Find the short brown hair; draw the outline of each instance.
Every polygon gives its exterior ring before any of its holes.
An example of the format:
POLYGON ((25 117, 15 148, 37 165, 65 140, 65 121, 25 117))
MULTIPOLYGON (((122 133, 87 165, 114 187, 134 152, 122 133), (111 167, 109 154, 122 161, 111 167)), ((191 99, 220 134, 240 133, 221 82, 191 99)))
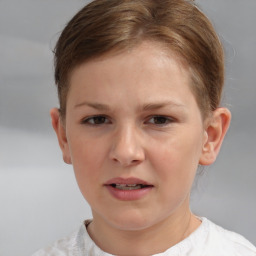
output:
POLYGON ((95 0, 79 11, 70 21, 64 29, 60 36, 55 48, 55 81, 58 88, 58 93, 60 104, 60 112, 62 117, 65 117, 66 109, 66 103, 69 87, 69 76, 74 68, 86 61, 103 55, 111 51, 122 51, 134 47, 144 40, 153 41, 162 43, 184 61, 189 68, 191 76, 192 85, 191 87, 203 116, 211 111, 215 110, 219 106, 224 80, 224 69, 223 50, 219 39, 211 23, 208 19, 199 9, 192 0, 95 0))

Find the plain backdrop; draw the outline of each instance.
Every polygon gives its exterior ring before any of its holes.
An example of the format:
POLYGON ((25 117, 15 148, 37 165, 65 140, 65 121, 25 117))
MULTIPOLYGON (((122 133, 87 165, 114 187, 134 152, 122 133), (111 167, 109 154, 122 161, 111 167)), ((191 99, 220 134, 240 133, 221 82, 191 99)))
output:
MULTIPOLYGON (((66 23, 87 1, 80 0, 0 0, 0 256, 21 256, 30 255, 37 249, 45 246, 57 239, 69 234, 79 226, 84 219, 91 217, 90 209, 78 190, 71 166, 64 164, 50 123, 49 112, 50 108, 58 105, 53 78, 52 50, 59 34, 66 23)), ((255 169, 256 149, 256 51, 256 0, 202 0, 198 3, 213 22, 225 47, 226 57, 226 87, 222 104, 228 106, 233 114, 232 124, 216 163, 205 170, 198 178, 193 189, 191 206, 196 214, 207 217, 218 224, 242 234, 256 245, 256 173, 255 169)))

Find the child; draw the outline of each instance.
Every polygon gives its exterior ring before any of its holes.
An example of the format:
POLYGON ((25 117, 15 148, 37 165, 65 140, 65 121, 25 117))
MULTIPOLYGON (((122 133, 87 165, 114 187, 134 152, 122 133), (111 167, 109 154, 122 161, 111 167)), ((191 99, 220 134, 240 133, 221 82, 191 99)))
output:
POLYGON ((190 211, 189 202, 191 188, 198 165, 210 165, 215 161, 230 122, 231 115, 227 108, 219 107, 224 78, 223 50, 220 42, 210 22, 191 0, 96 0, 84 7, 68 24, 58 40, 55 51, 55 78, 58 89, 60 108, 51 110, 52 123, 58 138, 64 161, 73 165, 75 174, 80 190, 92 208, 93 220, 86 220, 79 230, 69 237, 59 241, 49 248, 37 252, 33 256, 48 255, 145 255, 215 256, 256 255, 256 248, 240 235, 223 229, 205 218, 196 216, 190 211))

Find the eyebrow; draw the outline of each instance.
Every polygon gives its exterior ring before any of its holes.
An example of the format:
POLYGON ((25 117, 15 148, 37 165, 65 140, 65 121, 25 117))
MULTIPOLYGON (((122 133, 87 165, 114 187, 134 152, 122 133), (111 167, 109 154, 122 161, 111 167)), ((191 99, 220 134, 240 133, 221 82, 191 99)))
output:
MULTIPOLYGON (((167 101, 163 102, 159 102, 143 104, 141 108, 143 111, 147 111, 160 109, 166 107, 171 107, 186 108, 186 106, 182 104, 174 102, 175 101, 167 101)), ((110 109, 110 107, 108 105, 99 103, 83 102, 76 105, 75 104, 75 108, 78 108, 84 106, 88 106, 95 109, 103 111, 109 111, 110 109)))
POLYGON ((142 107, 143 110, 146 111, 155 110, 160 109, 166 107, 173 107, 186 108, 186 106, 180 103, 178 103, 171 101, 166 101, 164 102, 160 102, 144 104, 142 107))
POLYGON ((95 109, 100 110, 110 110, 109 106, 105 104, 97 103, 84 102, 80 103, 76 105, 75 104, 75 108, 81 107, 84 106, 88 106, 95 109))

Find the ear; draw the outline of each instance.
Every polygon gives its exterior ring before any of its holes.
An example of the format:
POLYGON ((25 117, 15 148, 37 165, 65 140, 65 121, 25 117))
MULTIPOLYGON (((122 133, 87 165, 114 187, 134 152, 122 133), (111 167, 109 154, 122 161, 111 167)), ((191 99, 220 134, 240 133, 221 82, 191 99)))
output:
POLYGON ((224 138, 227 131, 228 130, 231 118, 231 114, 229 110, 225 108, 219 108, 214 111, 212 116, 206 121, 205 128, 205 138, 202 150, 202 153, 199 162, 199 164, 204 165, 209 165, 213 163, 216 159, 222 144, 224 138))
POLYGON ((54 129, 58 139, 59 145, 62 151, 64 163, 70 164, 72 163, 71 159, 70 152, 66 135, 66 131, 63 123, 61 119, 59 111, 57 108, 53 108, 50 112, 50 114, 52 122, 53 129, 54 129))

